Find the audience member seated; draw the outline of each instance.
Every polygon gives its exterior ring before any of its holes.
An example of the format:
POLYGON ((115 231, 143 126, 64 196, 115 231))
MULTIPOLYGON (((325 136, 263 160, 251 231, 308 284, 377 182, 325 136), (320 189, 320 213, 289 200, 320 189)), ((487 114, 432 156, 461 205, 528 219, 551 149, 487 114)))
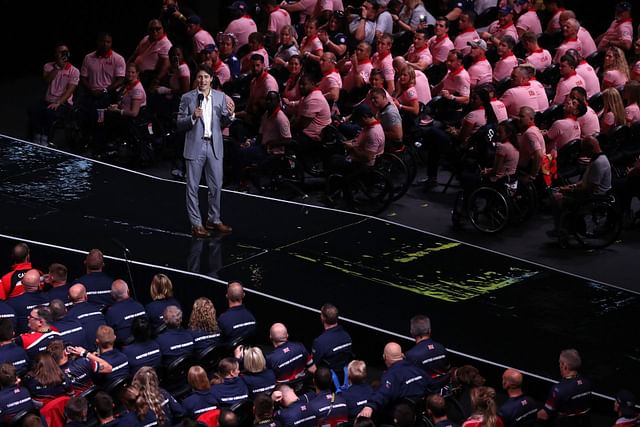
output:
POLYGON ((211 391, 211 386, 205 370, 200 365, 195 365, 190 368, 187 375, 188 384, 192 387, 192 392, 182 400, 182 404, 186 417, 196 418, 203 413, 212 410, 217 409, 217 402, 211 391))
POLYGON ((144 310, 151 324, 154 329, 163 324, 163 313, 166 307, 170 305, 174 305, 181 309, 180 303, 173 297, 173 286, 171 280, 167 275, 160 273, 154 275, 150 285, 150 295, 153 301, 145 305, 144 310))
POLYGON ((349 420, 353 420, 361 412, 373 394, 374 390, 367 381, 367 368, 365 362, 361 360, 352 360, 348 365, 347 369, 348 377, 348 383, 347 387, 342 389, 342 394, 347 404, 349 420))
POLYGON ((520 131, 518 138, 519 159, 518 164, 518 169, 523 175, 519 178, 525 182, 534 181, 538 175, 545 153, 545 141, 542 133, 535 123, 535 111, 529 107, 521 107, 518 117, 517 124, 520 131))
POLYGON ((307 350, 302 343, 296 342, 288 341, 288 331, 284 324, 280 323, 274 323, 270 329, 270 340, 274 348, 271 352, 266 355, 267 368, 274 370, 277 383, 288 382, 303 378, 307 372, 311 373, 315 372, 316 367, 312 355, 307 350))
POLYGON ((143 87, 152 92, 159 84, 166 75, 170 66, 169 55, 169 50, 172 46, 172 42, 167 38, 161 21, 157 19, 151 19, 147 26, 148 34, 143 37, 138 44, 134 52, 129 58, 127 63, 135 62, 137 72, 135 78, 139 77, 143 87))
POLYGON ((602 84, 602 88, 615 88, 620 91, 623 89, 624 85, 629 79, 629 67, 624 53, 620 48, 614 47, 609 47, 605 53, 603 65, 602 84))
POLYGON ((608 88, 602 91, 603 110, 600 114, 600 124, 601 132, 606 134, 611 132, 618 126, 626 124, 626 119, 624 105, 619 91, 614 88, 608 88))
POLYGON ((182 321, 182 310, 175 306, 169 306, 165 308, 163 316, 167 329, 159 335, 156 339, 161 351, 163 365, 167 366, 177 358, 186 355, 193 355, 194 349, 194 343, 193 338, 190 332, 181 327, 182 321))
POLYGON ((373 68, 370 60, 371 52, 371 44, 364 42, 360 42, 355 49, 355 53, 350 56, 350 61, 343 60, 342 63, 343 72, 346 73, 343 79, 343 89, 350 95, 355 95, 368 83, 371 70, 373 68))
POLYGON ((92 344, 90 346, 82 324, 76 319, 67 315, 67 310, 63 302, 58 299, 53 299, 49 305, 53 321, 52 325, 59 333, 66 345, 70 345, 91 348, 95 348, 95 344, 93 342, 94 337, 91 337, 92 344))
POLYGON ((567 54, 574 57, 578 63, 578 64, 575 70, 578 76, 581 77, 584 82, 588 98, 600 92, 600 81, 594 69, 583 57, 576 49, 570 49, 565 52, 567 54))
POLYGON ((514 427, 526 423, 526 420, 535 420, 537 412, 540 408, 538 403, 534 399, 529 396, 525 395, 522 389, 523 377, 521 373, 515 369, 509 368, 503 373, 502 380, 502 386, 509 398, 502 404, 498 410, 498 414, 506 427, 514 427))
POLYGON ((113 301, 111 294, 111 287, 114 280, 112 277, 103 271, 105 266, 103 253, 98 249, 91 249, 88 253, 84 261, 86 270, 86 274, 74 280, 72 283, 75 284, 79 283, 83 285, 86 291, 87 300, 101 307, 112 305, 113 301))
POLYGON ((551 127, 548 131, 543 131, 546 142, 546 147, 545 152, 548 154, 554 154, 569 142, 581 138, 581 130, 577 118, 586 113, 586 105, 578 99, 567 96, 564 103, 563 108, 564 118, 554 121, 551 127))
POLYGON ((542 28, 540 20, 537 14, 537 11, 535 5, 535 1, 531 0, 521 0, 514 6, 520 10, 515 10, 519 14, 515 25, 519 38, 526 32, 530 32, 536 35, 542 34, 542 28))
POLYGON ((550 35, 556 35, 561 31, 560 16, 564 9, 562 0, 544 0, 543 2, 545 10, 548 11, 550 18, 545 29, 545 34, 550 35))
POLYGON ((504 427, 504 424, 502 420, 497 414, 495 398, 496 394, 494 388, 481 386, 473 389, 471 393, 471 400, 473 407, 473 414, 463 423, 463 427, 476 427, 487 426, 504 427))
POLYGON ((450 422, 448 418, 447 411, 446 402, 444 397, 438 394, 429 394, 426 399, 426 414, 432 422, 434 426, 441 427, 451 426, 453 427, 458 425, 450 422))
POLYGON ((516 130, 514 126, 507 121, 498 124, 496 135, 497 140, 495 157, 493 166, 481 171, 482 177, 492 183, 509 183, 514 181, 519 158, 518 144, 516 130))
POLYGON ((631 14, 632 6, 630 2, 622 1, 617 3, 615 10, 615 18, 606 31, 595 39, 599 51, 604 51, 611 46, 619 47, 625 51, 628 51, 631 47, 633 39, 633 27, 631 14))
POLYGON ((70 387, 70 390, 73 395, 77 396, 88 389, 94 384, 93 379, 93 374, 98 374, 105 375, 111 373, 112 369, 111 365, 103 359, 81 347, 68 346, 61 340, 57 339, 50 342, 46 349, 53 358, 63 372, 70 387))
POLYGON ((511 72, 511 88, 506 90, 500 99, 504 104, 510 118, 517 117, 522 107, 528 107, 536 111, 541 111, 538 99, 538 94, 531 84, 529 75, 523 66, 515 66, 511 72))
POLYGON ((525 59, 526 62, 533 65, 539 73, 551 65, 552 61, 552 58, 548 50, 541 48, 538 44, 538 37, 536 34, 529 32, 525 32, 520 39, 522 45, 527 53, 525 59))
POLYGON ((107 393, 103 391, 98 391, 94 397, 92 404, 98 423, 102 427, 119 427, 119 420, 114 415, 114 402, 111 396, 107 393))
POLYGON ((489 93, 485 88, 481 87, 472 92, 470 106, 470 110, 463 118, 461 127, 457 128, 452 126, 448 127, 447 131, 451 136, 457 140, 460 145, 466 147, 469 139, 475 132, 483 126, 489 123, 495 125, 499 122, 495 114, 491 101, 489 93))
POLYGON ((11 256, 12 266, 10 271, 2 276, 0 280, 1 284, 0 289, 0 300, 5 300, 10 297, 14 297, 24 293, 24 288, 21 279, 25 273, 33 268, 30 257, 30 248, 26 243, 22 242, 15 245, 11 251, 11 256))
POLYGON ((276 52, 274 56, 271 72, 275 70, 279 71, 279 77, 286 77, 286 71, 288 68, 288 62, 292 56, 296 55, 300 56, 300 51, 296 40, 297 34, 294 27, 290 25, 284 25, 279 32, 279 44, 276 52))
MULTIPOLYGON (((585 27, 580 24, 577 35, 577 37, 581 47, 581 51, 580 52, 584 57, 588 57, 597 51, 597 47, 589 31, 585 27)), ((576 16, 574 12, 570 10, 564 10, 560 15, 559 21, 561 26, 569 19, 576 19, 576 16)))
POLYGON ((51 327, 52 317, 49 307, 40 305, 31 309, 28 315, 28 324, 29 332, 24 333, 15 338, 15 343, 24 349, 31 360, 40 352, 45 350, 50 341, 56 339, 60 339, 60 335, 57 330, 51 327))
POLYGON ((220 406, 225 407, 231 407, 236 403, 249 399, 249 392, 247 386, 243 380, 239 377, 240 373, 239 364, 237 359, 233 357, 228 357, 220 360, 218 367, 218 373, 223 380, 220 384, 214 384, 211 388, 211 393, 215 402, 220 406))
POLYGON ((269 55, 267 51, 264 47, 264 38, 262 34, 258 32, 254 32, 249 35, 248 45, 249 52, 241 58, 241 74, 245 74, 251 71, 251 66, 252 56, 255 54, 261 55, 264 60, 264 65, 265 69, 269 69, 269 55))
POLYGON ((238 359, 243 361, 243 370, 240 377, 245 383, 248 389, 249 397, 253 398, 258 395, 264 393, 268 394, 272 392, 276 384, 276 379, 274 371, 267 368, 265 358, 262 350, 258 347, 247 347, 241 346, 235 351, 241 353, 238 359))
POLYGON ((626 82, 623 92, 623 97, 626 105, 625 110, 625 120, 628 125, 633 125, 640 122, 640 110, 639 106, 640 100, 640 82, 633 80, 626 82))
POLYGON ((433 63, 433 58, 428 43, 426 30, 417 30, 414 35, 413 42, 404 56, 408 64, 414 68, 421 71, 425 71, 427 67, 433 63))
POLYGON ((251 57, 251 73, 252 79, 249 88, 249 96, 245 111, 240 111, 236 114, 236 118, 243 120, 246 125, 252 128, 264 112, 265 108, 264 101, 268 92, 278 90, 278 85, 274 77, 269 74, 265 66, 263 56, 259 54, 253 54, 251 57))
POLYGON ((406 353, 406 359, 422 369, 431 379, 434 384, 435 390, 439 387, 441 388, 450 383, 450 363, 448 357, 446 348, 441 344, 435 341, 431 337, 431 322, 428 316, 421 315, 415 315, 410 322, 410 335, 415 339, 416 345, 406 353))
POLYGON ((87 339, 87 349, 95 350, 93 339, 99 326, 107 324, 105 318, 97 305, 87 301, 88 297, 84 285, 80 283, 76 283, 69 289, 69 297, 72 304, 65 317, 72 318, 80 322, 84 330, 85 335, 87 339))
POLYGON ((66 376, 53 357, 49 352, 41 351, 33 360, 33 364, 31 369, 25 376, 22 383, 28 390, 36 406, 40 408, 50 401, 58 397, 71 394, 71 385, 66 376))
POLYGON ((254 403, 253 408, 254 419, 253 424, 254 426, 259 425, 273 427, 277 426, 274 417, 274 402, 268 394, 258 394, 253 400, 254 403))
POLYGON ((346 27, 346 19, 343 10, 334 10, 327 24, 323 26, 319 29, 318 36, 324 47, 324 51, 332 52, 339 59, 343 58, 347 53, 347 38, 348 30, 346 27))
POLYGON ((575 19, 571 18, 562 24, 562 32, 564 39, 561 45, 556 49, 553 60, 554 63, 559 63, 562 57, 568 49, 573 49, 582 55, 582 47, 580 42, 577 37, 580 26, 579 22, 575 19))
POLYGON ((290 57, 287 64, 288 77, 283 86, 282 93, 282 97, 290 101, 299 101, 302 96, 300 92, 300 87, 299 82, 302 75, 302 65, 300 56, 296 54, 290 57))
POLYGON ((480 39, 480 37, 474 25, 477 17, 476 13, 472 10, 466 8, 460 15, 458 22, 458 34, 454 40, 454 48, 463 53, 466 57, 471 51, 470 42, 476 41, 480 39))
POLYGON ((212 301, 205 297, 200 297, 194 301, 189 321, 188 327, 194 342, 194 351, 196 354, 213 345, 222 343, 221 334, 216 317, 216 311, 212 301))
POLYGON ((48 301, 45 295, 39 291, 41 284, 40 278, 42 273, 34 268, 24 273, 21 282, 25 292, 18 296, 12 297, 7 300, 8 305, 12 307, 16 314, 17 325, 16 329, 19 333, 29 330, 29 314, 35 306, 44 306, 48 305, 48 301))
POLYGON ((618 417, 613 426, 620 427, 632 426, 637 423, 638 415, 636 408, 636 399, 633 393, 628 390, 621 390, 615 394, 614 411, 618 417))
POLYGON ((508 35, 514 39, 514 46, 518 41, 518 35, 517 30, 513 22, 514 11, 512 6, 507 5, 500 8, 499 13, 499 18, 490 24, 487 31, 480 33, 480 37, 490 45, 498 47, 503 37, 508 35))
POLYGON ((214 44, 214 40, 210 33, 203 28, 200 16, 194 14, 187 17, 186 24, 187 34, 191 37, 192 47, 192 51, 194 54, 199 52, 209 45, 214 44))
POLYGON ((274 32, 277 36, 281 35, 281 31, 283 28, 292 25, 290 13, 278 6, 280 3, 276 0, 262 0, 260 3, 264 11, 268 16, 267 30, 274 32))
POLYGON ((493 79, 494 83, 498 83, 510 76, 514 67, 518 66, 518 61, 513 52, 516 42, 511 36, 506 35, 501 38, 497 48, 497 53, 500 59, 495 63, 493 71, 493 79))
POLYGON ((300 43, 300 55, 305 58, 318 62, 323 53, 323 45, 318 36, 318 23, 316 19, 312 18, 306 20, 304 24, 304 34, 305 34, 300 43))
POLYGON ((105 317, 107 324, 113 328, 117 338, 118 343, 123 344, 127 342, 131 335, 131 324, 134 318, 146 315, 144 308, 141 304, 130 297, 130 292, 128 284, 123 280, 118 279, 113 282, 111 294, 114 302, 107 310, 105 317))
POLYGON ((135 374, 142 366, 148 366, 156 369, 162 365, 162 356, 158 343, 150 337, 152 336, 149 320, 146 317, 142 316, 134 319, 131 328, 131 333, 134 339, 132 343, 124 346, 122 352, 128 357, 130 373, 135 374))
POLYGON ((104 325, 99 327, 96 336, 96 340, 99 356, 106 362, 111 365, 111 372, 99 372, 106 375, 94 376, 94 382, 103 387, 107 387, 115 382, 130 376, 130 372, 128 359, 126 355, 120 351, 114 348, 116 340, 116 335, 111 327, 104 325))
POLYGON ((310 399, 309 406, 316 416, 316 421, 317 425, 324 425, 335 426, 348 421, 348 411, 347 402, 344 396, 340 393, 336 393, 336 388, 332 378, 332 374, 330 369, 326 367, 319 367, 314 374, 315 396, 310 399))
POLYGON ((285 384, 281 384, 276 387, 270 398, 281 408, 277 410, 274 417, 276 424, 285 427, 312 427, 316 425, 316 416, 308 405, 309 402, 307 396, 304 395, 300 397, 296 395, 295 391, 289 386, 285 384))
POLYGON ((233 281, 228 284, 227 289, 226 298, 228 302, 228 309, 219 316, 218 323, 221 330, 224 341, 230 343, 242 338, 249 339, 255 338, 256 320, 252 313, 244 306, 243 302, 245 295, 242 284, 236 281, 233 281))
POLYGON ((572 55, 563 55, 560 61, 559 71, 562 78, 561 78, 556 87, 555 92, 555 96, 551 104, 563 104, 571 89, 577 86, 584 87, 586 86, 583 79, 576 73, 576 69, 578 62, 572 55))
POLYGON ((23 411, 31 411, 35 409, 35 406, 28 389, 22 386, 19 380, 15 366, 9 363, 0 363, 0 420, 3 424, 10 425, 13 417, 23 411))
POLYGON ((48 273, 45 277, 45 284, 46 296, 49 301, 56 299, 61 300, 66 305, 70 305, 68 293, 71 285, 67 280, 68 276, 68 270, 65 265, 58 263, 52 263, 48 269, 48 273))
POLYGON ((580 135, 582 138, 600 133, 600 124, 598 114, 591 108, 593 107, 587 105, 587 93, 584 87, 574 87, 570 92, 569 97, 577 99, 581 103, 586 105, 586 110, 585 114, 577 118, 578 123, 580 126, 580 135))
POLYGON ((462 64, 462 53, 455 51, 451 51, 448 56, 447 61, 447 66, 448 72, 442 81, 432 89, 432 96, 439 96, 456 102, 463 105, 469 103, 470 87, 470 78, 469 74, 464 68, 462 64))
POLYGON ((257 31, 257 27, 255 22, 251 17, 249 13, 249 5, 243 0, 233 1, 229 9, 232 19, 227 26, 224 33, 234 35, 237 41, 234 47, 234 52, 242 52, 243 48, 248 44, 249 35, 257 31))
POLYGON ((336 67, 336 56, 331 52, 325 52, 319 60, 320 66, 320 71, 322 72, 323 76, 318 87, 327 100, 327 101, 331 106, 338 101, 342 84, 342 80, 340 74, 335 67, 336 67))
POLYGON ((468 42, 470 49, 470 57, 472 58, 473 62, 468 69, 468 71, 470 78, 470 85, 471 89, 483 84, 492 83, 493 79, 493 70, 485 55, 488 46, 484 40, 476 40, 468 42))
POLYGON ((237 42, 236 34, 226 32, 219 35, 217 41, 217 45, 219 49, 219 57, 229 68, 232 80, 237 80, 240 76, 240 61, 235 53, 238 47, 237 42))
POLYGON ((27 372, 29 365, 29 358, 24 348, 17 345, 14 341, 14 331, 12 323, 8 318, 0 318, 0 363, 7 363, 13 365, 20 376, 27 372))
POLYGON ((339 375, 343 377, 343 370, 352 357, 352 339, 348 332, 338 323, 339 317, 339 313, 337 307, 332 304, 326 303, 320 308, 320 318, 323 328, 323 333, 313 340, 312 347, 312 355, 317 365, 327 367, 339 375))
POLYGON ((435 28, 435 35, 430 38, 428 42, 429 47, 433 60, 433 64, 440 64, 446 62, 449 52, 455 49, 453 43, 449 38, 448 31, 449 33, 449 20, 443 16, 436 19, 435 28))

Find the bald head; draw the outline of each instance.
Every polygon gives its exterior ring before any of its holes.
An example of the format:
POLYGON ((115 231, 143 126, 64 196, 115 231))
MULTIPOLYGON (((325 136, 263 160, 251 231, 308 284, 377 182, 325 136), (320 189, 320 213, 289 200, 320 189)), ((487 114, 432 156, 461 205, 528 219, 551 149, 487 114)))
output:
POLYGON ((230 282, 228 286, 227 291, 226 297, 230 303, 241 303, 244 297, 244 293, 243 286, 238 282, 230 282))
POLYGON ((506 390, 520 389, 522 387, 523 377, 519 371, 515 369, 509 368, 503 374, 503 388, 506 390))
POLYGON ((270 331, 270 338, 272 342, 276 343, 282 343, 288 340, 288 333, 287 329, 284 324, 280 323, 276 323, 271 326, 270 331))
POLYGON ((75 303, 82 302, 87 300, 86 289, 83 284, 78 283, 70 287, 69 292, 69 298, 71 302, 75 303))
POLYGON ((403 356, 401 347, 398 343, 390 342, 385 345, 383 355, 386 364, 389 366, 403 359, 403 356))
POLYGON ((39 271, 35 269, 32 269, 27 271, 24 275, 22 279, 22 283, 26 292, 37 292, 39 288, 40 284, 40 276, 41 276, 39 271))
POLYGON ((564 10, 559 16, 559 20, 561 25, 569 19, 576 19, 576 14, 571 10, 564 10))
POLYGON ((118 279, 112 283, 111 289, 111 293, 112 297, 115 301, 121 301, 127 299, 129 296, 129 292, 127 283, 124 280, 118 279))
POLYGON ((98 248, 90 250, 85 259, 85 264, 87 271, 101 271, 104 266, 104 258, 102 253, 98 248))

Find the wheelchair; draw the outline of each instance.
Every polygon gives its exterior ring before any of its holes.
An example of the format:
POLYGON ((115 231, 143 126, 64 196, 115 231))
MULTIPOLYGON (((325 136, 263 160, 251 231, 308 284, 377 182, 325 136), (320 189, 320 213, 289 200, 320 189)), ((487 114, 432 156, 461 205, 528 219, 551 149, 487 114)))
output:
POLYGON ((328 202, 332 205, 338 205, 340 200, 344 201, 348 210, 366 215, 376 215, 381 213, 386 210, 393 200, 394 188, 392 181, 387 173, 375 166, 363 166, 350 173, 345 175, 335 173, 331 174, 327 177, 325 191, 328 202))

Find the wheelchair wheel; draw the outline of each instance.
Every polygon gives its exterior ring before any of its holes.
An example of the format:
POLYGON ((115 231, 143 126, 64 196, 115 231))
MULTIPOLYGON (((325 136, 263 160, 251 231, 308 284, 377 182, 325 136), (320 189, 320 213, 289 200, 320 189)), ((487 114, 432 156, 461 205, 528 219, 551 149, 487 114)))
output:
POLYGON ((388 176, 392 184, 392 193, 391 200, 395 201, 401 198, 407 191, 411 183, 408 169, 403 160, 395 154, 389 153, 384 153, 377 158, 375 167, 388 176))
POLYGON ((421 161, 420 155, 415 147, 411 145, 405 145, 403 150, 399 153, 395 153, 402 159, 406 166, 408 170, 409 176, 409 183, 410 185, 414 182, 418 172, 419 165, 421 161))
POLYGON ((537 208, 537 193, 535 188, 532 183, 519 183, 517 190, 512 194, 510 199, 511 205, 511 210, 510 211, 512 222, 516 224, 521 224, 530 218, 537 208))
POLYGON ((382 212, 391 204, 393 191, 393 186, 391 181, 387 175, 379 170, 374 168, 366 167, 346 178, 345 191, 348 205, 351 210, 368 215, 376 215, 382 212))
POLYGON ((453 208, 451 214, 451 219, 453 228, 458 228, 462 227, 463 220, 464 216, 464 205, 465 201, 464 198, 464 191, 459 191, 456 197, 453 208))
POLYGON ((496 233, 502 230, 507 224, 509 220, 509 205, 504 195, 494 188, 488 187, 480 187, 472 192, 467 203, 467 211, 469 219, 477 230, 487 233, 496 233))
POLYGON ((292 156, 283 156, 274 160, 273 168, 266 171, 262 174, 258 173, 252 178, 253 184, 257 189, 260 195, 287 200, 305 199, 309 197, 303 190, 305 174, 301 164, 292 156))
POLYGON ((572 211, 563 213, 561 217, 561 226, 582 246, 589 249, 599 249, 607 247, 616 241, 622 229, 622 216, 613 204, 605 201, 589 201, 572 211))

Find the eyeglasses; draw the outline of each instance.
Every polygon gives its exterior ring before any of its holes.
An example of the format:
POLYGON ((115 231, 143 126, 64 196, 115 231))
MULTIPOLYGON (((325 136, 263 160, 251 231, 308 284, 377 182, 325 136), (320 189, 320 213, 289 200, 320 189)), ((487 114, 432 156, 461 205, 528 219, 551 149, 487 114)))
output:
POLYGON ((28 319, 37 320, 41 320, 40 318, 32 316, 33 315, 29 314, 27 316, 28 319))
POLYGON ((148 29, 152 32, 158 32, 163 30, 163 28, 161 27, 151 27, 148 29))

